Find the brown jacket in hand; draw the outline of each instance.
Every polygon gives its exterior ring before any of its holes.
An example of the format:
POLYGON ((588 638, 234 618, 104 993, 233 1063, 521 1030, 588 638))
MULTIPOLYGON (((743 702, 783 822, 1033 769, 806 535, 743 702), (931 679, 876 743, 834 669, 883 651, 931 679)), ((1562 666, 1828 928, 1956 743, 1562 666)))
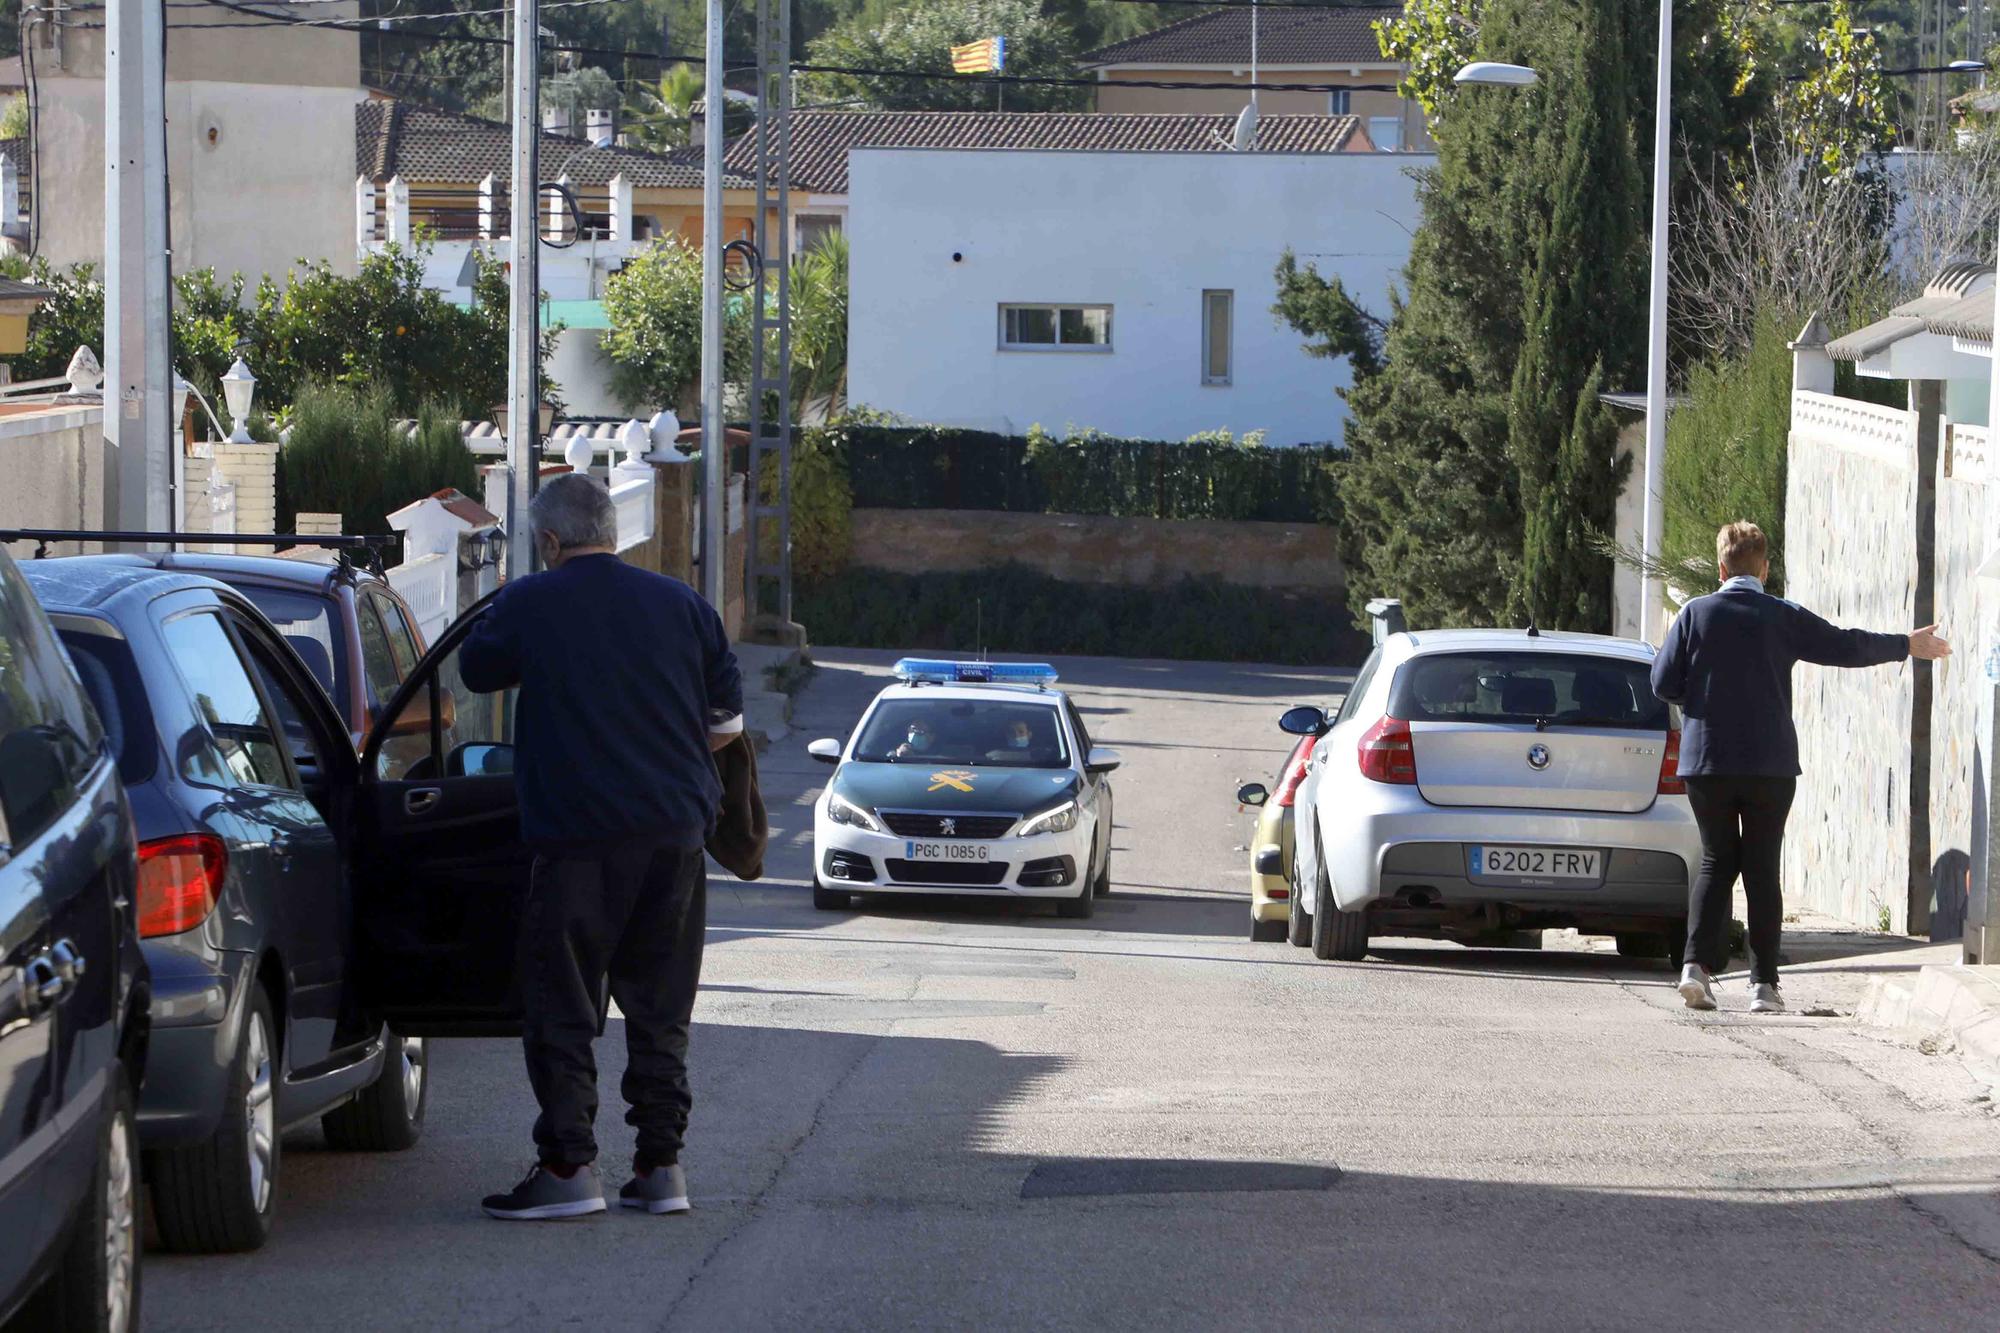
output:
POLYGON ((712 756, 724 789, 715 829, 707 839, 706 850, 711 857, 741 880, 752 881, 761 878, 769 834, 767 813, 759 790, 754 746, 747 734, 740 734, 712 756))

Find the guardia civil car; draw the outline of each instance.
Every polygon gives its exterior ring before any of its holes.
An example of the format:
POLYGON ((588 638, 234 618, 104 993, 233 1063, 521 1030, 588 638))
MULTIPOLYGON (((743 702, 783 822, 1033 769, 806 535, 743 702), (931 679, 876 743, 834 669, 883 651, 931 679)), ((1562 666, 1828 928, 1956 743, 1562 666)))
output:
POLYGON ((815 806, 814 907, 827 911, 848 908, 855 892, 1002 896, 1053 900, 1061 917, 1088 918, 1096 896, 1109 892, 1114 802, 1108 776, 1122 762, 1114 750, 1093 746, 1082 718, 1049 665, 902 659, 895 667, 897 682, 879 693, 846 743, 824 738, 807 747, 814 758, 838 767, 815 806))

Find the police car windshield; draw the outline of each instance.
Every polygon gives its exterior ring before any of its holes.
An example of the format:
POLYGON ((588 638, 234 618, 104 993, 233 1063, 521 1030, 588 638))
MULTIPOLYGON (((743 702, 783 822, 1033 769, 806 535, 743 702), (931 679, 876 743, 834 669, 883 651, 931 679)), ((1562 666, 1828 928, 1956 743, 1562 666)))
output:
POLYGON ((918 697, 882 700, 870 716, 852 756, 856 761, 1045 768, 1067 768, 1071 760, 1055 705, 997 699, 947 699, 918 697))

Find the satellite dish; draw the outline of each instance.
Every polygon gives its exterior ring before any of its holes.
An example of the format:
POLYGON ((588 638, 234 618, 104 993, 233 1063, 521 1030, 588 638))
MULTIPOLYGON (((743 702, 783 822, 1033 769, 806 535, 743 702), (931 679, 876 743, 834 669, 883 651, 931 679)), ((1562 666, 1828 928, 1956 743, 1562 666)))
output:
POLYGON ((1253 147, 1257 131, 1259 118, 1257 109, 1254 103, 1245 107, 1239 114, 1232 133, 1231 144, 1232 151, 1241 152, 1248 151, 1253 147))

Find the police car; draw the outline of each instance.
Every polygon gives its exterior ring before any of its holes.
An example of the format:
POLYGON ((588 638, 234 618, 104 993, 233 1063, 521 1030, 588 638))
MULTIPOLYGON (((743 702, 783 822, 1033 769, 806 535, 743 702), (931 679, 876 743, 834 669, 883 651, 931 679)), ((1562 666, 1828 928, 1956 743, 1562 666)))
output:
POLYGON ((815 806, 815 908, 847 909, 855 892, 1006 896, 1054 900, 1061 917, 1088 918, 1096 896, 1109 891, 1113 805, 1109 774, 1122 762, 1115 751, 1093 746, 1081 717, 1047 664, 902 659, 895 667, 897 683, 881 690, 847 743, 823 738, 807 747, 813 757, 838 768, 815 806))

